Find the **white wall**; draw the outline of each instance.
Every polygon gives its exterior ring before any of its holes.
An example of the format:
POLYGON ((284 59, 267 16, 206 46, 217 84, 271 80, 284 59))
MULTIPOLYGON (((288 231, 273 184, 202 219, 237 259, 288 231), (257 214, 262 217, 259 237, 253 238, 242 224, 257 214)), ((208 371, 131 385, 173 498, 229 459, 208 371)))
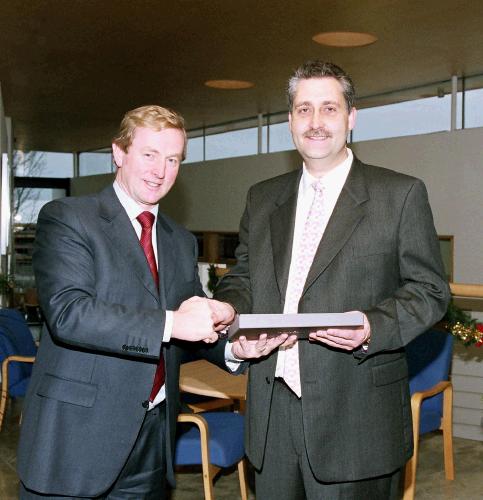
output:
MULTIPOLYGON (((362 161, 390 168, 419 177, 426 183, 434 215, 437 233, 455 236, 454 281, 465 283, 483 283, 483 147, 483 128, 447 132, 363 142, 350 146, 362 161)), ((301 161, 296 151, 283 152, 186 164, 182 166, 178 180, 172 191, 161 203, 162 209, 192 231, 238 231, 238 224, 244 208, 247 189, 254 183, 289 171, 300 166, 301 161)), ((113 180, 111 174, 72 179, 72 194, 77 195, 98 190, 113 180)))
POLYGON ((386 166, 395 170, 413 175, 423 179, 427 187, 438 234, 454 235, 454 281, 464 283, 483 283, 483 128, 458 131, 364 142, 353 145, 353 151, 365 162, 386 166))

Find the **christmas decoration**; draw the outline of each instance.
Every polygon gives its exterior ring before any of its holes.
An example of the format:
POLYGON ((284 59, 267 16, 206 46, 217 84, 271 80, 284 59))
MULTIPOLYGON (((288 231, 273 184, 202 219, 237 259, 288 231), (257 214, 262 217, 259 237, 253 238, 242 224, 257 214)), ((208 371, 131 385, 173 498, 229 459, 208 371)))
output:
POLYGON ((447 312, 443 320, 443 325, 445 329, 453 335, 466 346, 474 345, 480 348, 483 344, 483 323, 477 323, 475 319, 472 318, 470 314, 462 310, 451 301, 448 307, 447 312))

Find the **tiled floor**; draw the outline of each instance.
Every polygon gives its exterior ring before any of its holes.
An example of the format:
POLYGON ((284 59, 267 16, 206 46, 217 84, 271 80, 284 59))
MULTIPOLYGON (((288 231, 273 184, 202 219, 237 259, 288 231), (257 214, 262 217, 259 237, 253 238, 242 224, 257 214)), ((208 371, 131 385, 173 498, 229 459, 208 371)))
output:
MULTIPOLYGON (((442 441, 438 435, 432 434, 423 437, 421 441, 417 483, 416 500, 483 500, 483 442, 472 441, 459 438, 454 439, 455 474, 456 478, 453 482, 444 480, 442 441)), ((16 446, 18 435, 18 417, 21 405, 17 402, 9 406, 7 416, 0 434, 0 500, 17 500, 18 479, 15 472, 16 452, 16 446)), ((203 500, 201 473, 183 473, 178 475, 178 488, 172 495, 172 500, 203 500)), ((235 469, 233 473, 221 476, 215 486, 216 500, 235 500, 240 497, 237 473, 235 469)), ((251 500, 255 498, 252 493, 251 500)))

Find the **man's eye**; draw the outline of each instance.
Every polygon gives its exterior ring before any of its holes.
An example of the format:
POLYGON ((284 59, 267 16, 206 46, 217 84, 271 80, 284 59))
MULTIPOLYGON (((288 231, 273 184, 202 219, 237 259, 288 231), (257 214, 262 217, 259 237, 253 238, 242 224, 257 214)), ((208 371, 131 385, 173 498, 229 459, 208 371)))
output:
POLYGON ((326 106, 326 111, 330 113, 332 113, 336 111, 336 108, 333 106, 328 106, 327 108, 326 106))
POLYGON ((309 109, 308 107, 300 107, 302 108, 298 108, 300 109, 298 110, 300 114, 304 114, 308 113, 309 109))
POLYGON ((150 153, 145 153, 144 156, 145 158, 150 159, 154 157, 154 155, 150 153))
POLYGON ((176 158, 168 158, 167 160, 170 165, 174 166, 178 164, 178 159, 176 158))

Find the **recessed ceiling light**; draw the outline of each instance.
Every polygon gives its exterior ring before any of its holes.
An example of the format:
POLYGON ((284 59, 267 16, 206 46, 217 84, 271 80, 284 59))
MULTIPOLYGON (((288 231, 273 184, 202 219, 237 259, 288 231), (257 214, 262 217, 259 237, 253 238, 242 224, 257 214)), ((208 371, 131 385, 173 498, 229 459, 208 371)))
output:
POLYGON ((357 32, 344 32, 325 32, 314 35, 312 39, 319 44, 336 47, 358 47, 371 44, 377 41, 379 39, 374 35, 369 33, 357 32))
POLYGON ((249 81, 235 80, 229 80, 227 79, 223 80, 209 80, 205 82, 205 85, 212 88, 228 90, 248 89, 249 88, 254 87, 254 83, 249 81))

